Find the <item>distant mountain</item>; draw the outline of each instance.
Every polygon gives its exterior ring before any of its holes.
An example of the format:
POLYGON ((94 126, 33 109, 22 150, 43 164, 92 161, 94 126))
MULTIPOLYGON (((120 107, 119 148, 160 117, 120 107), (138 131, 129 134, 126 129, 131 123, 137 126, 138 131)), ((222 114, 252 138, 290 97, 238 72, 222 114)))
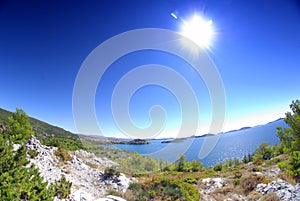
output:
POLYGON ((253 127, 243 127, 239 129, 227 131, 228 132, 221 133, 224 134, 234 132, 245 130, 250 129, 257 127, 262 127, 260 126, 269 127, 271 125, 279 123, 279 124, 284 123, 284 118, 279 118, 279 119, 272 121, 262 125, 258 125, 253 127))
MULTIPOLYGON (((30 122, 37 136, 41 138, 48 137, 59 137, 73 139, 78 139, 78 135, 77 135, 65 130, 64 129, 47 123, 31 117, 28 118, 30 118, 30 122)), ((13 113, 4 109, 0 108, 0 124, 5 123, 8 117, 12 116, 13 113)))

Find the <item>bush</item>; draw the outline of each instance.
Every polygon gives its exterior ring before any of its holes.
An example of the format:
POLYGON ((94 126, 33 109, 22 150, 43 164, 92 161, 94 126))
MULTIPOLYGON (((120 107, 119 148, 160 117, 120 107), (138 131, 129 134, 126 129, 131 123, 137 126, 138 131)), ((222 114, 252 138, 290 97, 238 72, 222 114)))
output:
POLYGON ((192 172, 197 172, 203 170, 203 164, 200 162, 196 160, 193 160, 191 163, 192 172))
POLYGON ((235 186, 239 184, 240 184, 241 180, 240 178, 234 178, 233 183, 235 186))
POLYGON ((242 173, 239 171, 234 171, 234 178, 241 178, 242 177, 242 173))
POLYGON ((269 144, 265 142, 265 143, 260 144, 258 148, 255 151, 253 156, 253 160, 254 162, 260 160, 270 160, 272 157, 272 148, 268 145, 269 144))
POLYGON ((32 149, 33 150, 29 149, 27 152, 31 159, 32 157, 32 159, 35 158, 38 154, 38 152, 36 150, 32 149))
POLYGON ((165 166, 167 166, 167 162, 163 163, 161 159, 161 161, 157 160, 150 156, 144 157, 138 154, 139 153, 133 153, 131 157, 124 159, 124 158, 118 161, 118 162, 120 165, 120 171, 137 175, 140 174, 144 174, 149 172, 158 171, 160 170, 160 165, 162 169, 165 166))
POLYGON ((221 171, 222 169, 222 165, 220 162, 219 164, 215 164, 213 169, 215 170, 213 171, 221 171))
POLYGON ((61 148, 59 148, 53 153, 63 161, 68 161, 72 160, 72 158, 68 152, 68 151, 65 150, 61 148))
POLYGON ((107 194, 115 196, 121 197, 121 194, 118 192, 114 190, 110 189, 110 191, 109 189, 107 194))
POLYGON ((182 172, 186 171, 186 167, 187 163, 186 158, 184 155, 179 156, 181 157, 176 161, 176 171, 181 172, 182 172))
POLYGON ((72 183, 67 181, 65 177, 64 176, 58 181, 57 181, 51 185, 51 187, 56 196, 61 199, 66 199, 71 192, 71 189, 72 183))
POLYGON ((113 167, 107 167, 104 172, 104 179, 108 179, 114 177, 118 177, 120 176, 120 172, 115 168, 113 167))
POLYGON ((252 170, 254 172, 262 172, 263 169, 260 167, 253 167, 252 170))
POLYGON ((200 195, 197 189, 192 185, 188 183, 182 181, 178 179, 175 179, 162 177, 160 178, 156 178, 152 181, 141 184, 135 184, 137 183, 130 184, 129 188, 132 192, 134 196, 134 200, 144 201, 145 200, 174 200, 191 201, 198 200, 200 199, 200 195))
POLYGON ((191 184, 197 184, 198 183, 196 179, 195 178, 187 177, 182 180, 185 182, 191 184))
POLYGON ((80 149, 85 150, 85 148, 82 143, 80 139, 75 139, 63 137, 54 136, 56 137, 48 137, 39 139, 42 143, 43 145, 57 147, 63 148, 63 149, 71 151, 79 150, 80 149))

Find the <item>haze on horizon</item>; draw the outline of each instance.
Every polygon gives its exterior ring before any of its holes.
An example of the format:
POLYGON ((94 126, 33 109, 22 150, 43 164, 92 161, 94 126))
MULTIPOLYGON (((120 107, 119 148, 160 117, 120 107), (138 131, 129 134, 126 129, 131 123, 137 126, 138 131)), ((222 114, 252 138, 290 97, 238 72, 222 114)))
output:
MULTIPOLYGON (((0 6, 0 68, 1 72, 0 87, 1 94, 0 107, 12 111, 17 107, 24 109, 28 115, 76 133, 72 112, 72 94, 76 76, 83 62, 93 49, 106 40, 118 34, 135 29, 148 28, 161 28, 179 32, 182 26, 177 18, 188 19, 196 13, 213 22, 215 34, 207 52, 217 67, 224 83, 226 95, 226 117, 223 132, 243 127, 264 124, 284 116, 292 100, 299 99, 300 86, 297 79, 300 69, 300 6, 297 0, 279 0, 275 1, 265 0, 243 1, 234 0, 230 1, 200 0, 189 1, 169 0, 140 1, 136 0, 127 2, 119 0, 107 1, 92 1, 88 3, 77 1, 1 1, 0 6), (172 17, 171 13, 176 13, 176 18, 172 17)), ((103 132, 109 136, 123 137, 114 124, 111 112, 110 98, 116 83, 124 74, 137 66, 152 63, 170 66, 188 80, 197 95, 200 111, 200 129, 198 134, 206 134, 211 117, 211 106, 209 93, 201 77, 196 76, 191 66, 169 54, 155 51, 144 51, 129 54, 114 62, 99 84, 96 96, 96 114, 103 132)), ((169 91, 157 86, 146 86, 137 91, 129 104, 132 120, 138 127, 147 127, 150 122, 148 114, 150 107, 159 104, 164 108, 167 114, 166 131, 162 137, 170 137, 180 124, 180 104, 169 91)))

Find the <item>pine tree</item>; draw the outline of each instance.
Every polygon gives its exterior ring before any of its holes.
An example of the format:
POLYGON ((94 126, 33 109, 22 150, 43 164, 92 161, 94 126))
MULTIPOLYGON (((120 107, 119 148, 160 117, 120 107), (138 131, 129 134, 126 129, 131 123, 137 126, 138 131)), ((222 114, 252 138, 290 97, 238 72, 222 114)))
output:
POLYGON ((289 126, 289 128, 285 128, 279 127, 277 129, 277 135, 280 139, 284 147, 284 151, 289 154, 289 160, 286 162, 281 162, 287 164, 281 166, 286 166, 286 172, 289 174, 295 176, 300 182, 300 100, 297 100, 292 102, 290 106, 292 113, 290 112, 286 113, 286 118, 284 119, 285 121, 289 126))
POLYGON ((43 200, 47 201, 53 200, 54 194, 52 190, 47 188, 48 184, 47 182, 43 182, 43 178, 39 174, 38 170, 34 166, 26 167, 29 162, 26 158, 27 148, 23 145, 16 151, 13 150, 13 142, 21 142, 25 141, 27 137, 33 133, 27 117, 25 113, 17 109, 13 116, 8 119, 9 131, 1 131, 0 136, 0 196, 1 200, 30 200, 34 201, 43 200))
POLYGON ((30 136, 34 135, 34 133, 29 121, 29 118, 23 110, 17 108, 15 113, 10 117, 8 118, 7 123, 7 131, 5 132, 9 137, 10 140, 15 143, 20 143, 24 142, 28 140, 30 136))

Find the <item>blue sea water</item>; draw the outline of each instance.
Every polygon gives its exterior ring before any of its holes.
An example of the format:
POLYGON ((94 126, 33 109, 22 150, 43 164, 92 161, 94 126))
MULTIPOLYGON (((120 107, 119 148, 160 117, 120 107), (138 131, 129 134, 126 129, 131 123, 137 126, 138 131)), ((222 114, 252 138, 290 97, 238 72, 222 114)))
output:
MULTIPOLYGON (((264 142, 268 142, 270 146, 279 143, 279 139, 276 135, 277 132, 276 127, 280 126, 285 127, 287 126, 281 118, 281 120, 275 121, 265 125, 253 127, 252 128, 221 134, 217 144, 216 145, 209 155, 202 159, 199 158, 199 152, 201 148, 206 137, 195 138, 185 139, 190 141, 192 143, 188 148, 185 153, 186 159, 190 161, 195 159, 201 161, 205 167, 212 166, 217 163, 223 162, 228 159, 238 158, 241 159, 245 155, 253 153, 258 146, 264 142)), ((185 142, 169 143, 160 143, 165 140, 157 139, 159 140, 149 140, 150 144, 142 145, 132 145, 118 144, 109 147, 113 147, 133 152, 137 152, 143 155, 152 155, 157 159, 161 158, 169 161, 169 154, 155 154, 155 152, 162 150, 168 146, 174 146, 174 151, 180 150, 181 146, 185 146, 185 142)))

